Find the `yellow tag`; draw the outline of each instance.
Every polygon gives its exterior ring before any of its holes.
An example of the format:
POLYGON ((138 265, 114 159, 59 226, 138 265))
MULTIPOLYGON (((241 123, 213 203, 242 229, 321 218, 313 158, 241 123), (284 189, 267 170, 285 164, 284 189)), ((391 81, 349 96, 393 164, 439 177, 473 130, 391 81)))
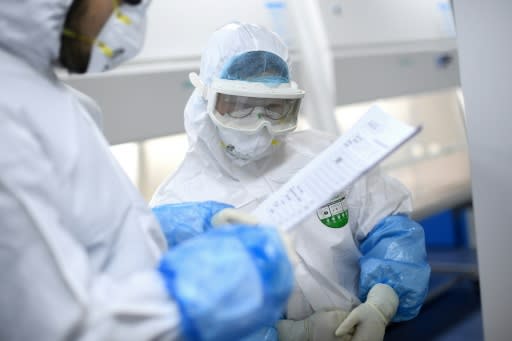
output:
POLYGON ((96 43, 104 55, 110 58, 114 57, 113 56, 113 52, 111 48, 109 47, 104 43, 100 41, 97 41, 96 43))
POLYGON ((113 0, 114 5, 114 9, 116 17, 119 20, 123 23, 127 25, 131 25, 132 23, 132 22, 131 18, 124 14, 120 9, 119 3, 117 0, 113 0))

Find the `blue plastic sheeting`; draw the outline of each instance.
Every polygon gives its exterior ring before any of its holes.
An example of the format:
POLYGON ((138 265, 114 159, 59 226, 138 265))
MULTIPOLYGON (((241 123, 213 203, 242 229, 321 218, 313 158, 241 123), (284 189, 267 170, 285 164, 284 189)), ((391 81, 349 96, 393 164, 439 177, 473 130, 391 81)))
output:
POLYGON ((387 284, 393 288, 399 297, 399 305, 393 321, 398 322, 412 319, 417 315, 427 295, 430 272, 430 267, 427 262, 423 228, 416 222, 404 215, 391 215, 380 221, 362 242, 359 248, 362 254, 360 261, 361 268, 359 293, 361 301, 365 301, 369 290, 377 283, 387 284))

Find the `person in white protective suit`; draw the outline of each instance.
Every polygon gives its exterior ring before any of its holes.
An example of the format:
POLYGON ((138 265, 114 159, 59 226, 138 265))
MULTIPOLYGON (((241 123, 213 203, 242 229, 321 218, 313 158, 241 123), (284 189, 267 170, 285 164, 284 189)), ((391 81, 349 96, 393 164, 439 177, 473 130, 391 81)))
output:
MULTIPOLYGON (((211 200, 225 202, 250 213, 256 206, 288 180, 332 142, 333 138, 323 133, 312 131, 292 132, 296 127, 300 103, 305 93, 291 80, 287 47, 277 35, 259 26, 241 23, 231 23, 217 30, 212 36, 203 52, 199 75, 191 74, 191 81, 196 88, 185 108, 185 126, 190 146, 185 158, 178 170, 159 186, 150 203, 162 226, 168 242, 175 245, 200 234, 203 230, 190 230, 185 221, 179 222, 169 217, 173 213, 164 207, 171 203, 211 200)), ((426 296, 430 270, 427 261, 422 227, 407 217, 411 210, 411 200, 408 191, 398 181, 374 172, 364 177, 335 197, 291 232, 299 262, 295 267, 296 286, 288 303, 285 316, 277 325, 279 340, 382 340, 386 326, 391 321, 404 321, 416 316, 426 296)), ((276 332, 263 337, 263 331, 252 340, 277 340, 276 332)))
MULTIPOLYGON (((284 309, 294 283, 292 269, 279 234, 275 228, 234 225, 212 231, 169 250, 157 220, 110 153, 108 144, 92 117, 99 118, 98 107, 89 99, 76 93, 57 78, 53 68, 58 62, 72 72, 91 72, 107 70, 136 54, 143 41, 145 14, 149 0, 4 0, 0 9, 0 202, 0 266, 2 273, 0 284, 0 340, 138 340, 238 340, 276 322, 284 309)), ((205 221, 228 205, 218 203, 201 202, 187 205, 168 205, 177 219, 183 214, 203 217, 205 221)))

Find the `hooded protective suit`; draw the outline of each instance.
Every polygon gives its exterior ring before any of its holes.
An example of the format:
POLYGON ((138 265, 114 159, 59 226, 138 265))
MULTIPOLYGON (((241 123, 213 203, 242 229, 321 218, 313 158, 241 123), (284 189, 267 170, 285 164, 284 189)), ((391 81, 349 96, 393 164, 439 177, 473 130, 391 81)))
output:
MULTIPOLYGON (((425 296, 428 283, 429 268, 426 264, 423 231, 419 225, 404 216, 412 210, 409 192, 396 180, 373 173, 361 179, 311 216, 292 232, 300 262, 295 268, 296 288, 288 304, 286 318, 296 320, 303 319, 316 312, 335 308, 350 311, 364 300, 369 290, 377 283, 388 283, 399 294, 400 302, 395 320, 410 319, 417 314, 425 296), (393 222, 380 224, 385 226, 375 238, 366 239, 377 224, 389 216, 404 213, 393 222), (366 247, 365 253, 360 252, 362 244, 366 247), (373 253, 368 251, 379 249, 373 253)), ((228 203, 236 207, 249 212, 330 144, 334 139, 319 132, 303 131, 275 138, 281 142, 272 144, 270 153, 262 158, 241 163, 226 154, 218 129, 208 115, 206 102, 197 89, 190 98, 185 109, 185 128, 189 138, 189 149, 183 162, 176 172, 163 182, 152 199, 151 206, 177 202, 212 200, 228 203)), ((203 52, 200 71, 200 79, 207 87, 215 77, 219 77, 226 64, 234 57, 249 51, 267 51, 279 56, 288 63, 288 49, 277 36, 258 26, 246 24, 233 23, 223 27, 214 33, 203 52)))
POLYGON ((131 340, 155 339, 164 334, 170 340, 178 336, 179 316, 174 302, 170 301, 162 281, 154 270, 166 244, 158 224, 142 199, 108 150, 108 146, 83 102, 55 76, 52 64, 58 57, 61 29, 71 0, 7 0, 0 11, 0 71, 2 87, 0 94, 0 209, 3 230, 0 239, 0 266, 3 272, 0 293, 0 307, 11 307, 0 311, 0 340, 118 339, 131 340), (134 319, 145 323, 133 323, 134 319))
MULTIPOLYGON (((0 211, 2 231, 0 238, 0 266, 2 273, 0 284, 0 340, 180 340, 184 323, 195 333, 197 339, 206 339, 204 331, 214 338, 226 330, 223 318, 237 320, 240 299, 231 296, 232 311, 222 311, 219 301, 187 290, 195 286, 201 288, 205 278, 193 277, 198 264, 188 264, 204 258, 201 274, 211 279, 223 269, 220 259, 214 266, 205 265, 209 260, 218 261, 211 254, 218 254, 217 243, 225 243, 238 249, 238 253, 224 254, 222 261, 238 265, 237 278, 221 275, 234 280, 229 285, 248 291, 238 293, 242 298, 257 292, 282 305, 275 307, 263 298, 244 305, 247 321, 243 328, 251 328, 251 312, 263 312, 261 320, 271 315, 277 315, 290 290, 292 278, 275 233, 260 233, 253 229, 231 229, 169 252, 162 258, 167 243, 154 216, 109 151, 107 143, 91 116, 97 116, 96 108, 56 78, 52 65, 58 57, 60 37, 71 0, 4 0, 0 9, 0 154, 0 211), (269 248, 273 260, 251 258, 251 250, 261 258, 267 255, 250 242, 255 238, 269 248), (276 296, 266 290, 260 279, 263 270, 273 282, 267 288, 281 287, 276 296), (247 282, 247 275, 256 286, 241 286, 237 281, 247 282)), ((228 296, 214 288, 207 292, 220 300, 228 296)), ((251 331, 266 323, 261 321, 251 331)))

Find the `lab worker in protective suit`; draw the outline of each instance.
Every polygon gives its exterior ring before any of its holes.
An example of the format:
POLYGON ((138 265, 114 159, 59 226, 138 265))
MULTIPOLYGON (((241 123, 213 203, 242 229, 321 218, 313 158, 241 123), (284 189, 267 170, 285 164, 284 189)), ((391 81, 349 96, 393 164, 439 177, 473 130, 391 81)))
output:
MULTIPOLYGON (((97 125, 97 106, 62 83, 53 71, 57 62, 72 72, 91 72, 107 70, 134 55, 142 44, 147 0, 4 0, 0 9, 0 201, 0 266, 2 273, 0 284, 0 340, 238 340, 276 321, 284 309, 293 285, 293 275, 283 242, 275 228, 234 225, 208 233, 168 250, 168 246, 157 220, 110 153, 108 144, 97 125)), ((207 218, 227 206, 205 202, 174 209, 176 215, 195 213, 207 218)))
MULTIPOLYGON (((214 32, 203 53, 199 75, 191 74, 190 79, 196 88, 185 108, 185 127, 189 141, 189 149, 183 162, 176 172, 160 185, 150 204, 161 223, 169 244, 179 244, 201 234, 204 230, 190 228, 190 222, 172 220, 173 210, 161 205, 172 203, 211 200, 228 203, 246 212, 250 212, 335 140, 323 133, 312 131, 294 132, 301 101, 305 93, 291 79, 287 47, 277 35, 259 26, 241 23, 231 23, 214 32)), ((388 322, 409 320, 417 315, 426 295, 430 269, 427 263, 422 227, 407 216, 411 211, 410 194, 398 181, 375 172, 364 177, 336 196, 292 231, 292 238, 298 261, 295 267, 296 286, 287 306, 287 312, 277 325, 278 340, 382 340, 388 322)), ((277 334, 268 332, 265 339, 260 334, 252 339, 277 340, 277 334)), ((197 224, 204 227, 211 228, 209 224, 197 224)))

